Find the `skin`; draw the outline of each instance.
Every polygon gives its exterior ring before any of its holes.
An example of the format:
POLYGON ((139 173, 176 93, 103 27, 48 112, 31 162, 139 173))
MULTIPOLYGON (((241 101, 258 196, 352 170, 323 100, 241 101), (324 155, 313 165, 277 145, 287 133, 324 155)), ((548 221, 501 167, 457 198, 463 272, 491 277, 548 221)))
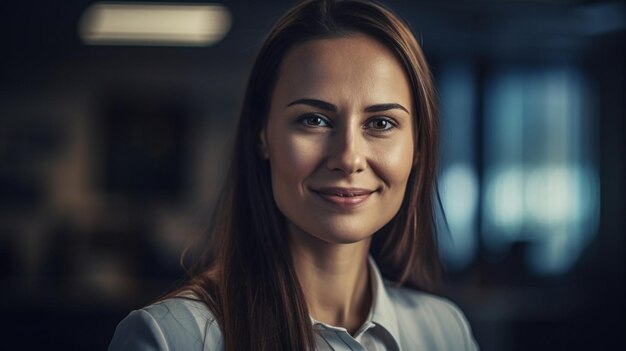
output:
POLYGON ((289 51, 281 64, 277 83, 272 95, 267 124, 261 135, 262 154, 270 163, 273 192, 277 206, 287 219, 294 264, 312 316, 317 320, 355 332, 367 318, 372 302, 367 259, 371 236, 390 221, 400 208, 414 159, 414 107, 409 82, 401 64, 389 49, 374 39, 362 34, 355 34, 348 37, 315 40, 302 43, 289 51), (358 188, 365 192, 356 205, 344 202, 343 197, 354 195, 353 188, 358 188), (336 188, 343 189, 342 196, 337 196, 336 188))

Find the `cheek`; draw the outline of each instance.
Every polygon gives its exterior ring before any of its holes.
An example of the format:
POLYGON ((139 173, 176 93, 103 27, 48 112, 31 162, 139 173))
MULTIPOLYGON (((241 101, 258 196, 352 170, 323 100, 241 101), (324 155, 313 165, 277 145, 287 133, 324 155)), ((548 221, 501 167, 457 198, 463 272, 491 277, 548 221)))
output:
POLYGON ((319 143, 306 138, 299 137, 293 134, 285 132, 267 136, 273 141, 268 150, 272 176, 272 181, 276 191, 287 190, 291 192, 296 191, 302 191, 299 187, 305 179, 313 173, 318 165, 321 154, 319 143))
POLYGON ((413 145, 410 141, 409 143, 397 143, 394 147, 386 149, 386 156, 380 157, 378 165, 379 175, 387 188, 383 193, 382 201, 385 205, 380 213, 385 225, 388 222, 397 214, 401 207, 407 188, 408 179, 410 175, 413 163, 413 145))
POLYGON ((400 140, 391 141, 387 144, 383 144, 375 151, 376 157, 376 161, 373 166, 377 172, 389 188, 395 194, 399 192, 403 195, 412 167, 414 154, 412 138, 404 138, 400 140))

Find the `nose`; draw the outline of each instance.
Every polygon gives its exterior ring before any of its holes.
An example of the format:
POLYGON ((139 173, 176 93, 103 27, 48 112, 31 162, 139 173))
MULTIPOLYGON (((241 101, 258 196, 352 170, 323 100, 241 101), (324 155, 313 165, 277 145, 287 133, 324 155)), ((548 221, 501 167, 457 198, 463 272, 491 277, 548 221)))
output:
POLYGON ((347 128, 343 131, 338 131, 332 138, 332 143, 330 153, 327 159, 327 168, 334 172, 340 172, 348 175, 361 172, 365 170, 367 166, 367 160, 365 150, 365 142, 357 125, 353 128, 347 128))

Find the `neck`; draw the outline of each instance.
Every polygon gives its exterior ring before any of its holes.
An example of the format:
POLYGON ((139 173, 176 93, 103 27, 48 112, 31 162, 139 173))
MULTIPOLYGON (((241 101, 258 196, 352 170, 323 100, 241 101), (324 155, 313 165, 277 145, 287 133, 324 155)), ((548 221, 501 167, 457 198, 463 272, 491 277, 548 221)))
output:
POLYGON ((368 255, 371 238, 356 243, 342 244, 328 243, 302 231, 292 226, 289 230, 290 234, 290 243, 295 270, 302 288, 311 316, 318 321, 334 326, 346 328, 353 335, 367 318, 372 302, 372 294, 369 274, 368 255))

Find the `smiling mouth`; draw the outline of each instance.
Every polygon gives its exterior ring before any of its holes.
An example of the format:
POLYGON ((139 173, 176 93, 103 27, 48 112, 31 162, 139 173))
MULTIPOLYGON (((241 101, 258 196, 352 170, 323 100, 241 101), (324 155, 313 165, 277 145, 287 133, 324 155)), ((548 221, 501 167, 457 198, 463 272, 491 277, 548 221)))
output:
POLYGON ((349 188, 327 187, 329 188, 312 189, 314 193, 316 193, 322 199, 333 207, 341 209, 353 209, 362 206, 368 199, 371 194, 375 192, 375 190, 356 188, 349 188))

